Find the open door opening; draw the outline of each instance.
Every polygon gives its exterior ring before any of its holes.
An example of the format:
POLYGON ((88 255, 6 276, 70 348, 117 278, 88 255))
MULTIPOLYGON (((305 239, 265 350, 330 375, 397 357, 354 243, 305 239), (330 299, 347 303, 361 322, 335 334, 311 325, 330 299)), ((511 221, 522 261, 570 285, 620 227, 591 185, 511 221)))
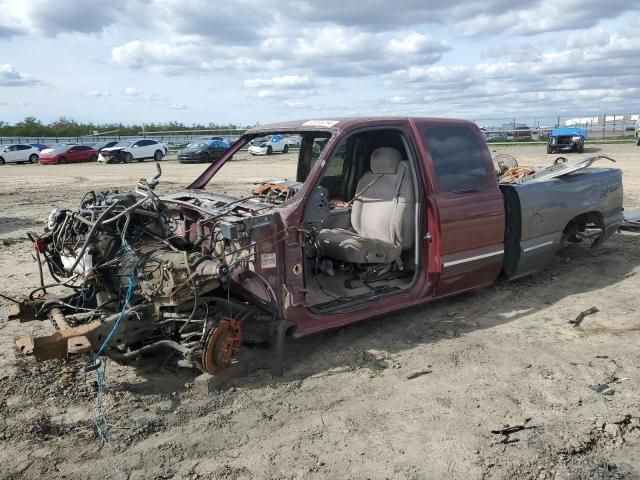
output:
POLYGON ((324 167, 322 175, 306 205, 303 221, 315 237, 306 243, 304 268, 307 304, 315 311, 328 313, 349 304, 402 292, 412 285, 418 269, 418 218, 419 205, 414 161, 405 134, 395 127, 357 132, 347 137, 337 146, 324 167))

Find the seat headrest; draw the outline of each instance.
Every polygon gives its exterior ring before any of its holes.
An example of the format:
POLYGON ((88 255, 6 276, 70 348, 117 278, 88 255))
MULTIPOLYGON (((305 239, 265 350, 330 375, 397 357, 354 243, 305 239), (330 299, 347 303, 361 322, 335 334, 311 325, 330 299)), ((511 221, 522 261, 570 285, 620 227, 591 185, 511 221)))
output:
POLYGON ((390 147, 379 147, 372 153, 370 163, 372 172, 379 174, 397 174, 399 164, 402 160, 402 155, 397 149, 390 147))

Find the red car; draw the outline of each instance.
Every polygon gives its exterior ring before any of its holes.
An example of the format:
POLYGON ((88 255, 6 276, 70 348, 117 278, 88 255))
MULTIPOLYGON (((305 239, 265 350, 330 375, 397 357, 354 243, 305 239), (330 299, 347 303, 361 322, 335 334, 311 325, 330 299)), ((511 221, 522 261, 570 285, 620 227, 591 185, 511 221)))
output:
POLYGON ((83 162, 96 161, 98 157, 98 151, 91 147, 80 145, 58 145, 48 149, 46 149, 41 152, 39 162, 41 164, 55 164, 78 163, 83 162))

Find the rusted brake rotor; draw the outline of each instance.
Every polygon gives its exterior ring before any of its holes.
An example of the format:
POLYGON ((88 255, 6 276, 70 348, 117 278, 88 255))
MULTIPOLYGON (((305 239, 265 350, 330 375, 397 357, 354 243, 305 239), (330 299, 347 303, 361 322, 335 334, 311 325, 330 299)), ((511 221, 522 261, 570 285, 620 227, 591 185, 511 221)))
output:
POLYGON ((230 364, 233 359, 237 354, 239 350, 241 338, 241 331, 239 323, 232 319, 224 319, 208 332, 204 344, 202 355, 202 364, 207 372, 211 374, 218 373, 230 364))

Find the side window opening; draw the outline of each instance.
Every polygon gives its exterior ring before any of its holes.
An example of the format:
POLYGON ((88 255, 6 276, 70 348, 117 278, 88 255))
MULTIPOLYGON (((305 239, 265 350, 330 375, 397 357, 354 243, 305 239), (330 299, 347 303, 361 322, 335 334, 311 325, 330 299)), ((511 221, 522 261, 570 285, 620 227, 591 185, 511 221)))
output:
POLYGON ((442 191, 454 193, 476 190, 483 187, 487 181, 487 169, 483 154, 484 148, 470 129, 466 127, 454 126, 456 127, 427 127, 424 132, 427 150, 429 151, 436 175, 436 181, 442 191))

